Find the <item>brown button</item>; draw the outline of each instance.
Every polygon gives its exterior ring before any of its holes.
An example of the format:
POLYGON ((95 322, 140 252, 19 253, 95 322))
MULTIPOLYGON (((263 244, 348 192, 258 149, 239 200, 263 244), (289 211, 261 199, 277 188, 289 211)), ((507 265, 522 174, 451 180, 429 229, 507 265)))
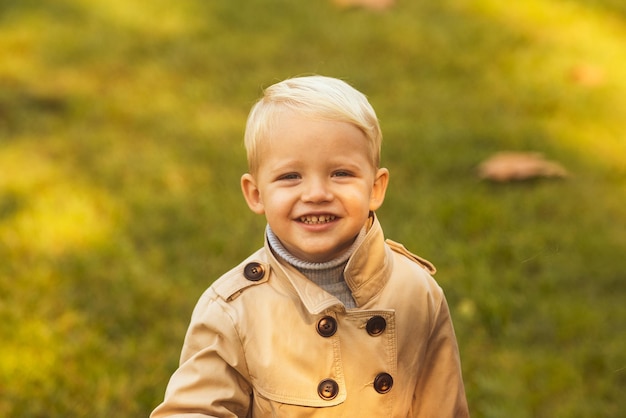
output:
POLYGON ((391 375, 387 373, 381 373, 376 376, 374 383, 374 389, 379 393, 384 394, 390 391, 393 385, 393 379, 391 375))
POLYGON ((247 264, 244 268, 244 274, 245 278, 251 281, 255 282, 260 280, 264 277, 265 273, 265 269, 260 263, 256 262, 252 262, 247 264))
POLYGON ((329 316, 325 316, 320 319, 317 324, 317 330, 320 335, 324 337, 330 337, 336 333, 337 329, 337 323, 334 317, 329 316))
POLYGON ((368 320, 366 325, 366 329, 369 335, 374 336, 378 336, 383 333, 386 328, 386 319, 381 316, 374 316, 368 320))
POLYGON ((332 400, 337 396, 339 389, 337 382, 332 379, 325 379, 319 383, 318 388, 318 394, 322 399, 327 400, 332 400))

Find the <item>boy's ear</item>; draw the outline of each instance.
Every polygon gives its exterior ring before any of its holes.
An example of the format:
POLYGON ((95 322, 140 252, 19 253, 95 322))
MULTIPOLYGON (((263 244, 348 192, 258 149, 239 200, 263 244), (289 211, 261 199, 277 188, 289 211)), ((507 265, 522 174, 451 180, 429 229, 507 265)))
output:
POLYGON ((370 199, 370 211, 374 211, 378 209, 382 204, 384 200, 389 179, 389 173, 388 169, 384 168, 377 169, 377 171, 372 190, 372 193, 370 199))
POLYGON ((257 186, 255 178, 251 174, 247 173, 241 177, 241 186, 244 197, 249 207, 254 213, 259 214, 264 214, 264 205, 261 198, 260 191, 257 186))

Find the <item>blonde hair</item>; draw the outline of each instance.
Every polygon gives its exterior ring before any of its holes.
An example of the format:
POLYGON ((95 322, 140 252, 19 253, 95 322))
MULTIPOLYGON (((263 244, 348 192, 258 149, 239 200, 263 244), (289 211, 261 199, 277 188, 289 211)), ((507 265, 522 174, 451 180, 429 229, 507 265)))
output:
POLYGON ((263 97, 257 101, 250 111, 246 126, 244 141, 247 153, 248 167, 251 173, 255 174, 259 166, 258 148, 261 141, 269 139, 271 135, 272 126, 277 115, 287 109, 308 117, 330 120, 335 120, 350 123, 362 130, 366 137, 372 164, 374 168, 378 168, 380 163, 380 153, 382 138, 382 134, 376 114, 366 96, 342 80, 318 75, 293 78, 277 83, 265 89, 263 97))

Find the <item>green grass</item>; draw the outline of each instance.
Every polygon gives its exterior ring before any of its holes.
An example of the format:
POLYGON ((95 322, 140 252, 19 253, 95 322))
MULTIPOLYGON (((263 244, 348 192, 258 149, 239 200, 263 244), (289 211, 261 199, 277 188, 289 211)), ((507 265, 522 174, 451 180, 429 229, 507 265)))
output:
POLYGON ((367 94, 379 115, 385 136, 383 158, 393 177, 387 199, 379 214, 387 235, 434 262, 450 303, 459 340, 470 407, 474 417, 618 417, 626 408, 626 270, 626 71, 626 8, 620 0, 531 0, 517 3, 488 0, 399 1, 394 9, 381 13, 358 9, 338 10, 329 1, 301 2, 282 0, 218 1, 4 0, 0 2, 0 371, 0 417, 145 417, 161 398, 176 363, 193 304, 210 282, 261 245, 264 220, 248 212, 237 185, 246 163, 241 140, 247 112, 265 86, 289 76, 317 73, 344 78, 367 94), (482 159, 499 150, 539 151, 565 165, 574 174, 567 180, 498 185, 478 181, 474 171, 482 159), (602 74, 598 85, 578 84, 570 75, 580 66, 602 74))

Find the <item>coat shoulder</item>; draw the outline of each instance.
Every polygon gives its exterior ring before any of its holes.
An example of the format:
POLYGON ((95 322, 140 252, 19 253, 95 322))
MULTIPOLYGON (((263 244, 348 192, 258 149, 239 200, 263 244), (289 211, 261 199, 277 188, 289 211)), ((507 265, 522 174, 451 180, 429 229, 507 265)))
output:
POLYGON ((216 280, 211 287, 217 295, 226 301, 230 301, 238 297, 244 291, 249 288, 263 284, 267 282, 269 277, 270 267, 263 249, 261 249, 243 261, 237 266, 226 273, 216 280))
POLYGON ((415 254, 410 251, 402 244, 386 238, 385 242, 393 251, 406 257, 412 261, 419 265, 429 273, 429 274, 434 275, 437 271, 435 266, 429 261, 415 254))

